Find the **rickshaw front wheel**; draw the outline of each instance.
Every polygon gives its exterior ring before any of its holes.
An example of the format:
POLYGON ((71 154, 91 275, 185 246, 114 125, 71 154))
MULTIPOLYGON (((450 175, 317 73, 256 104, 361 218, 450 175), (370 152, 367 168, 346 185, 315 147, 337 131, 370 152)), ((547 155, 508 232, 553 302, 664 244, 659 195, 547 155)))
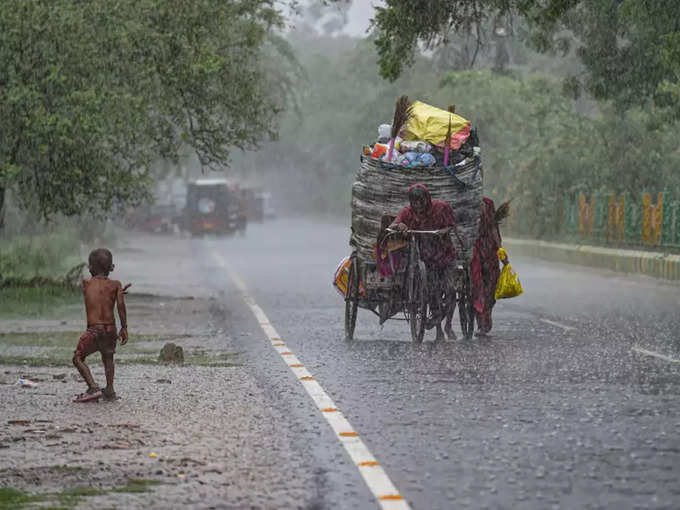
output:
POLYGON ((412 340, 416 343, 420 343, 423 341, 427 319, 427 306, 426 291, 427 277, 425 265, 421 260, 414 266, 409 278, 409 320, 411 331, 412 340))
POLYGON ((352 256, 349 271, 346 295, 345 300, 345 338, 349 341, 353 340, 357 317, 358 312, 359 286, 358 261, 356 256, 352 256))

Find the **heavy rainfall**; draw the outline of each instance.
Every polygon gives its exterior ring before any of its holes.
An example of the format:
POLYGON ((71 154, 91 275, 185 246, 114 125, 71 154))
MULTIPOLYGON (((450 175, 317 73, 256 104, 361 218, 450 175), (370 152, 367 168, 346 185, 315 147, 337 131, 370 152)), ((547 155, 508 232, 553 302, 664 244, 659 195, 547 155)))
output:
POLYGON ((420 2, 405 0, 85 0, 12 0, 0 3, 0 509, 106 509, 663 509, 680 508, 680 4, 663 0, 451 0, 420 2))

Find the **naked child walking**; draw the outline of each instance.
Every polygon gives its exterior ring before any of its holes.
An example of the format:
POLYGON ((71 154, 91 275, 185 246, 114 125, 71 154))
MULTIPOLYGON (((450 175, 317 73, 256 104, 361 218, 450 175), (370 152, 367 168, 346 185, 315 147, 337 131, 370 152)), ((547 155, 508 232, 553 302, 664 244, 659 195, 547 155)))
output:
POLYGON ((128 341, 126 309, 124 299, 124 295, 131 284, 122 286, 120 281, 109 279, 108 276, 114 268, 112 253, 107 249, 99 248, 92 251, 89 255, 88 261, 91 278, 83 279, 83 290, 87 321, 87 329, 81 336, 74 354, 73 363, 87 384, 87 391, 75 397, 74 402, 85 402, 102 398, 112 400, 116 398, 114 387, 114 355, 118 338, 121 340, 121 345, 125 345, 128 341), (105 371, 106 386, 102 391, 95 382, 89 368, 84 360, 88 355, 100 351, 105 371), (114 306, 116 304, 121 327, 117 333, 114 315, 114 306))

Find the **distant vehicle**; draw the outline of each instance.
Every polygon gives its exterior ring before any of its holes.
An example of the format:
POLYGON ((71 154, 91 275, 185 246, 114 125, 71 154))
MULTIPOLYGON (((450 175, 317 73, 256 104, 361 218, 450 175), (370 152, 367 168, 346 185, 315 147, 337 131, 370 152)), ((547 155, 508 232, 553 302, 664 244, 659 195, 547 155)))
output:
POLYGON ((143 204, 137 207, 129 208, 126 214, 126 225, 131 228, 147 232, 160 233, 171 233, 176 231, 181 224, 185 207, 187 193, 185 180, 181 178, 166 177, 157 181, 154 188, 153 200, 149 203, 143 204))
POLYGON ((242 210, 240 197, 231 188, 229 182, 225 179, 200 179, 189 183, 187 190, 186 206, 184 212, 184 227, 193 235, 199 235, 207 233, 228 234, 239 231, 244 232, 248 223, 242 210))
POLYGON ((271 193, 265 191, 260 187, 240 187, 239 190, 246 216, 248 221, 261 223, 266 219, 271 219, 277 215, 271 205, 271 193))
POLYGON ((127 227, 130 228, 147 232, 160 233, 169 233, 173 231, 173 224, 175 220, 175 213, 172 207, 165 205, 153 205, 147 204, 128 210, 125 220, 127 227))

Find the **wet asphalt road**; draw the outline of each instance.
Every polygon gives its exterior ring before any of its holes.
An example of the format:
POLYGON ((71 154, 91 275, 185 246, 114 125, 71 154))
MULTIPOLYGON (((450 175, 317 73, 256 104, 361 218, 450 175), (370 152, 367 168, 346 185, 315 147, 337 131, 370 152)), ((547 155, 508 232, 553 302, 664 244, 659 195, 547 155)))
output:
POLYGON ((343 331, 343 301, 330 284, 335 265, 348 253, 348 228, 311 221, 279 221, 250 226, 246 237, 189 239, 205 284, 220 298, 226 328, 253 368, 253 376, 271 401, 271 411, 286 428, 315 477, 314 508, 379 508, 357 471, 305 391, 272 348, 226 272, 214 260, 218 252, 238 274, 288 346, 335 401, 413 509, 490 508, 680 508, 680 366, 632 351, 637 347, 680 358, 680 288, 648 279, 509 256, 526 289, 523 296, 496 304, 491 339, 434 344, 431 331, 422 346, 411 345, 407 323, 389 320, 382 329, 371 313, 360 309, 355 342, 346 343, 343 331))

